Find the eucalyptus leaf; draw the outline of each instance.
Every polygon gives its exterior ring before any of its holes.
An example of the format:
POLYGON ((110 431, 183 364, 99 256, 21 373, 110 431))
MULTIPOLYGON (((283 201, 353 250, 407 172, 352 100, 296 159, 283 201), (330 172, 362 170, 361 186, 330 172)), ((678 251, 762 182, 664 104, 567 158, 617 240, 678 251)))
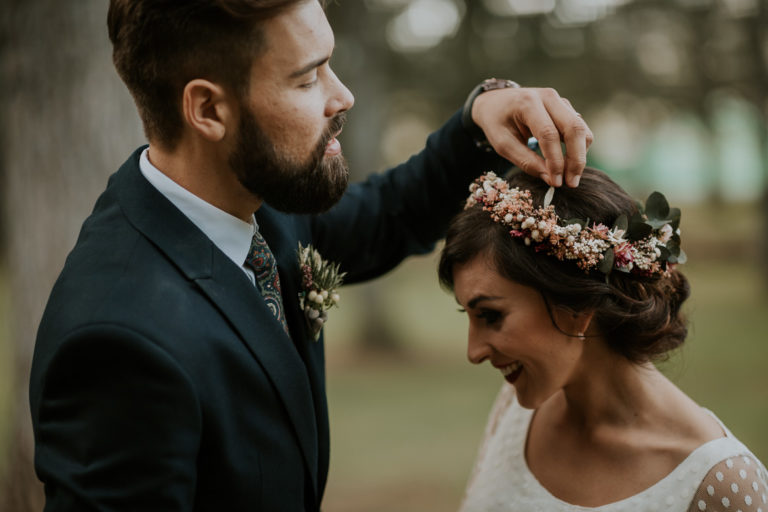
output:
POLYGON ((614 231, 615 230, 621 230, 624 232, 626 232, 628 228, 629 222, 628 218, 625 214, 621 214, 616 220, 613 226, 614 231))
POLYGON ((678 243, 673 240, 671 240, 667 242, 666 247, 669 252, 676 257, 680 255, 681 249, 678 243))
POLYGON ((599 270, 603 273, 606 274, 610 273, 613 268, 615 257, 613 249, 609 249, 604 253, 604 257, 599 266, 599 270))
POLYGON ((663 194, 655 191, 647 199, 645 207, 645 212, 649 219, 667 219, 670 212, 669 204, 663 194))
POLYGON ((545 209, 549 206, 553 198, 555 192, 555 188, 554 186, 550 186, 544 197, 543 206, 545 209))
POLYGON ((646 237, 652 233, 653 229, 650 225, 644 222, 634 222, 631 223, 627 232, 627 237, 631 240, 635 241, 640 240, 646 237))
POLYGON ((687 262, 687 256, 685 252, 681 249, 679 250, 679 254, 677 257, 677 261, 679 264, 683 264, 687 262))
POLYGON ((658 230, 659 229, 665 225, 671 223, 666 219, 650 219, 645 223, 651 226, 654 230, 658 230))
POLYGON ((679 226, 681 218, 681 210, 678 208, 671 208, 668 217, 669 223, 675 231, 679 226))
POLYGON ((644 223, 646 220, 642 212, 642 206, 639 206, 638 211, 631 216, 630 221, 630 226, 631 224, 640 223, 644 223))

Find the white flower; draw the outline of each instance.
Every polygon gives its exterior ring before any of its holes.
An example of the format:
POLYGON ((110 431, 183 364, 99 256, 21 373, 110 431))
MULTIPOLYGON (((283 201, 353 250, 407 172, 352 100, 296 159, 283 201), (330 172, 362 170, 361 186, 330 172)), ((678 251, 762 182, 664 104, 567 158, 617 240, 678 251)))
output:
POLYGON ((666 224, 660 228, 659 233, 659 241, 664 244, 669 241, 673 233, 673 228, 668 224, 666 224))
POLYGON ((572 235, 576 235, 581 231, 581 227, 579 224, 575 223, 573 224, 569 224, 566 228, 568 233, 572 235))

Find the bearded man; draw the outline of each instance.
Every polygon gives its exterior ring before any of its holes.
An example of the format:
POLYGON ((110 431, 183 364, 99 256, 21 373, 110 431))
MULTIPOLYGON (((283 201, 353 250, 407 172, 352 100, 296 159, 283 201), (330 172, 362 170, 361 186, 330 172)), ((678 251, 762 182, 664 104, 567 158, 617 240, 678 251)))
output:
POLYGON ((319 511, 328 470, 329 440, 321 317, 308 315, 299 298, 307 283, 297 260, 298 243, 311 244, 326 260, 338 263, 351 283, 385 274, 408 255, 430 251, 459 207, 469 182, 482 171, 505 168, 511 161, 555 184, 577 184, 592 134, 571 106, 552 90, 513 88, 511 82, 484 84, 465 108, 430 138, 424 150, 400 166, 347 189, 347 169, 337 138, 354 98, 328 66, 335 42, 319 0, 110 0, 108 24, 115 66, 134 98, 150 145, 137 149, 109 181, 79 237, 52 292, 37 337, 30 390, 36 448, 35 467, 46 488, 47 510, 319 511), (539 137, 546 161, 524 147, 529 135, 539 137), (487 137, 497 153, 478 148, 472 129, 487 137), (561 137, 568 147, 565 158, 560 149, 561 137))

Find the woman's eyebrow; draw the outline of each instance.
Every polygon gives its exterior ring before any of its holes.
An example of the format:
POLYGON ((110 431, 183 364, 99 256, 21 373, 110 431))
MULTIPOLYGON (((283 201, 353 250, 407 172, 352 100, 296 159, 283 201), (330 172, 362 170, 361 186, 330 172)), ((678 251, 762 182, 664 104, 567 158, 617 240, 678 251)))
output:
POLYGON ((475 308, 480 302, 497 300, 503 297, 495 296, 480 295, 475 297, 468 302, 468 307, 475 308))

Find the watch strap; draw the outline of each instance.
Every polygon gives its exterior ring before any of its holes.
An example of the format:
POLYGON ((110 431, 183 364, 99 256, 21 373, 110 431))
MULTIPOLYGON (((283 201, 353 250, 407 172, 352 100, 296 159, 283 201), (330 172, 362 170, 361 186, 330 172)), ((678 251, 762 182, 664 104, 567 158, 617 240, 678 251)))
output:
POLYGON ((463 107, 461 120, 464 127, 468 131, 478 147, 491 151, 490 145, 485 135, 480 127, 476 124, 472 118, 472 109, 475 99, 481 94, 491 90, 507 88, 518 88, 521 86, 514 81, 503 79, 491 78, 485 80, 479 84, 471 91, 466 100, 463 107))

